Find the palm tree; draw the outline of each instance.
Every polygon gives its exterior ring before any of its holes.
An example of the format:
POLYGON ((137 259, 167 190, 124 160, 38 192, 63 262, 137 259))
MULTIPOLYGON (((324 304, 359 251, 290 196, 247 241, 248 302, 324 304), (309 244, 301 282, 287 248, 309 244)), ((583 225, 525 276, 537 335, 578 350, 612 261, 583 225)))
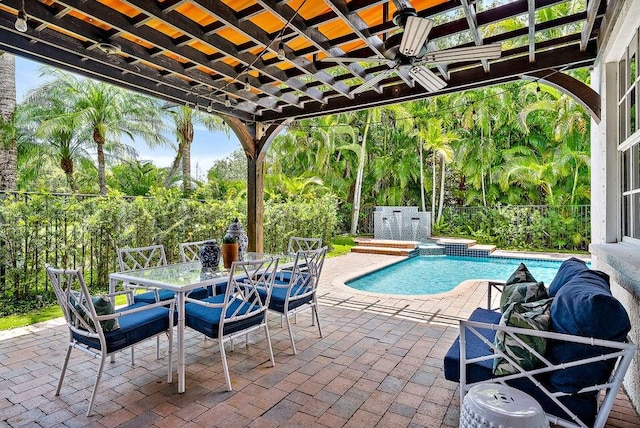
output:
POLYGON ((360 150, 358 158, 358 165, 355 184, 353 200, 352 218, 350 231, 351 235, 356 235, 361 201, 361 195, 364 170, 367 157, 367 139, 372 118, 378 119, 380 116, 380 110, 376 108, 366 110, 366 114, 364 126, 362 132, 360 150))
POLYGON ((180 165, 182 172, 182 185, 184 194, 188 193, 191 188, 191 162, 190 157, 191 151, 191 147, 194 137, 194 126, 201 125, 210 131, 224 131, 228 137, 229 129, 219 116, 217 116, 192 109, 186 106, 178 105, 165 105, 162 110, 170 117, 174 125, 173 130, 177 140, 176 155, 166 178, 165 185, 169 186, 180 165))
POLYGON ((17 189, 17 156, 16 127, 13 116, 16 106, 15 63, 15 57, 11 54, 4 52, 0 52, 0 81, 2 81, 2 89, 0 92, 0 191, 13 190, 17 189))
POLYGON ((453 152, 450 144, 459 138, 455 132, 446 130, 443 126, 443 119, 429 118, 418 132, 419 137, 424 143, 426 148, 431 151, 432 165, 432 217, 435 213, 436 207, 436 168, 439 160, 441 173, 440 184, 440 194, 438 208, 438 214, 435 219, 435 223, 441 218, 444 201, 444 192, 446 164, 452 160, 453 152))
POLYGON ((21 122, 32 129, 41 162, 37 166, 44 166, 42 160, 49 159, 53 160, 64 173, 69 187, 74 194, 79 190, 74 177, 74 165, 81 162, 87 164, 91 159, 89 151, 91 136, 86 129, 76 123, 77 116, 73 114, 73 106, 57 86, 51 90, 43 91, 37 89, 29 92, 19 111, 21 122))
POLYGON ((152 162, 146 161, 131 160, 115 166, 111 169, 111 176, 109 179, 114 185, 109 187, 117 188, 128 195, 137 196, 148 196, 152 188, 156 186, 162 186, 161 176, 164 171, 154 166, 152 162))
MULTIPOLYGON (((151 98, 104 83, 82 78, 54 69, 45 69, 56 78, 41 86, 37 91, 47 91, 59 93, 69 100, 74 125, 90 133, 97 153, 99 186, 101 195, 107 193, 105 170, 105 152, 112 156, 120 154, 129 155, 135 154, 135 150, 121 142, 121 136, 126 136, 133 140, 135 136, 140 136, 150 146, 166 144, 160 113, 157 102, 151 98)), ((70 120, 66 114, 49 120, 60 123, 50 125, 63 127, 70 120)))

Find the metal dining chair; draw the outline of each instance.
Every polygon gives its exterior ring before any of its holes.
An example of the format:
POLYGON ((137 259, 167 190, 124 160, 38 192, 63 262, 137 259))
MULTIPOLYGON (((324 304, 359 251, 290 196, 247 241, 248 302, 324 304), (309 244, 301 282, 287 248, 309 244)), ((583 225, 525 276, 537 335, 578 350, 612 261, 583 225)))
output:
MULTIPOLYGON (((58 301, 62 309, 69 331, 69 339, 65 358, 56 390, 55 395, 59 395, 70 359, 72 349, 76 349, 100 360, 96 377, 87 412, 87 416, 91 415, 97 391, 107 358, 116 352, 128 348, 146 339, 166 333, 169 341, 167 382, 171 382, 173 323, 174 300, 166 307, 164 302, 149 304, 139 302, 115 310, 110 299, 120 294, 131 294, 133 290, 129 290, 98 296, 91 296, 81 271, 57 269, 47 265, 46 272, 51 282, 58 301)), ((84 360, 72 360, 71 364, 85 364, 84 360)), ((78 371, 84 373, 83 367, 78 367, 78 371)))
POLYGON ((317 321, 320 337, 323 337, 317 309, 317 288, 326 253, 328 247, 323 247, 315 250, 305 251, 298 251, 295 256, 293 267, 289 270, 282 270, 276 273, 270 296, 267 290, 261 289, 260 293, 267 305, 269 310, 281 314, 281 319, 285 319, 292 346, 293 354, 297 353, 295 342, 289 318, 306 309, 312 309, 312 326, 317 321))
POLYGON ((269 299, 269 290, 271 290, 278 264, 278 257, 270 257, 259 260, 243 261, 236 261, 232 263, 230 272, 233 272, 224 293, 201 300, 187 298, 185 308, 185 320, 187 326, 202 333, 208 337, 218 340, 225 378, 228 391, 232 391, 232 387, 224 345, 226 341, 233 344, 232 340, 241 336, 247 337, 248 333, 263 329, 266 336, 269 354, 272 368, 275 364, 267 322, 266 312, 269 299), (267 290, 264 300, 260 298, 259 289, 267 290))

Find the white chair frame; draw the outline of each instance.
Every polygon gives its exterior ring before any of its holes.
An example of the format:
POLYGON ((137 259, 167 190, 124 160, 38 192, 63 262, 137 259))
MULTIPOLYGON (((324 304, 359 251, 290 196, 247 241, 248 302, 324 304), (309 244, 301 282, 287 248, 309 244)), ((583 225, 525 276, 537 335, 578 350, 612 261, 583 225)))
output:
MULTIPOLYGON (((91 415, 97 391, 107 358, 126 348, 110 353, 106 351, 108 349, 104 331, 99 321, 114 320, 127 315, 159 307, 165 307, 165 303, 156 303, 114 313, 110 315, 97 315, 89 291, 80 270, 71 270, 57 269, 47 266, 46 273, 53 285, 54 291, 64 314, 69 330, 69 341, 66 354, 55 393, 55 396, 59 396, 62 385, 70 359, 71 349, 77 349, 95 358, 99 358, 100 362, 87 412, 87 416, 91 415), (74 339, 74 333, 80 336, 100 341, 100 349, 96 349, 74 339), (72 287, 75 279, 80 286, 80 290, 75 290, 72 287), (84 319, 80 310, 89 316, 90 322, 84 319), (79 291, 77 295, 71 293, 75 291, 79 291)), ((169 329, 165 332, 168 336, 169 345, 168 350, 168 362, 167 383, 172 382, 173 322, 174 301, 172 301, 168 312, 169 324, 169 329)), ((131 294, 131 290, 103 295, 108 298, 114 299, 116 295, 131 294)), ((155 336, 159 339, 161 333, 155 336)))
MULTIPOLYGON (((160 244, 143 247, 117 248, 117 256, 120 272, 124 272, 132 270, 167 265, 166 253, 163 245, 160 244)), ((127 295, 128 304, 133 304, 135 292, 141 290, 154 292, 155 296, 155 301, 160 303, 159 289, 153 288, 132 283, 123 283, 124 290, 130 290, 133 292, 127 295)), ((135 365, 135 356, 134 347, 131 347, 131 363, 135 365)), ((156 350, 157 354, 158 359, 159 355, 160 342, 158 337, 156 350)))
POLYGON ((292 296, 287 292, 285 300, 283 313, 269 309, 270 311, 281 314, 281 328, 283 318, 285 318, 294 356, 297 352, 291 324, 289 319, 292 315, 297 323, 297 313, 310 308, 312 312, 311 318, 312 326, 317 322, 320 337, 323 338, 317 307, 317 289, 326 254, 327 246, 313 250, 305 251, 298 251, 295 256, 294 264, 291 270, 286 271, 290 278, 288 284, 282 284, 274 283, 274 289, 283 288, 290 290, 296 285, 302 285, 309 290, 292 296), (308 297, 312 294, 312 300, 307 304, 302 305, 290 310, 288 309, 290 302, 308 297))
POLYGON ((311 238, 291 236, 288 243, 287 252, 290 254, 294 254, 300 251, 306 251, 317 250, 322 247, 322 238, 311 238))
MULTIPOLYGON (((138 269, 142 269, 151 267, 167 265, 166 253, 162 244, 143 247, 121 248, 117 248, 117 256, 120 272, 124 272, 138 269)), ((126 289, 153 291, 155 294, 156 302, 160 301, 157 288, 150 288, 145 286, 141 286, 133 283, 126 283, 122 285, 126 289)), ((131 300, 130 304, 134 302, 131 300)))
POLYGON ((604 427, 625 375, 638 348, 629 338, 626 343, 545 331, 540 331, 472 321, 464 320, 460 322, 460 401, 461 405, 465 395, 473 385, 485 383, 497 383, 504 384, 508 381, 521 378, 528 378, 541 392, 547 396, 571 417, 574 421, 567 420, 548 413, 547 417, 550 422, 559 426, 569 428, 589 428, 582 420, 559 401, 559 397, 570 395, 562 392, 551 392, 533 376, 547 373, 546 374, 572 367, 588 364, 596 361, 615 360, 616 366, 608 382, 604 384, 596 384, 582 389, 577 393, 584 393, 594 391, 604 391, 604 399, 600 405, 593 428, 600 428, 604 427), (597 357, 583 358, 557 365, 553 364, 521 339, 522 336, 531 336, 566 342, 604 347, 609 348, 608 352, 597 357), (482 333, 483 330, 501 331, 532 353, 543 363, 542 367, 531 370, 525 370, 513 359, 507 354, 494 347, 493 342, 488 340, 482 333), (492 378, 481 382, 467 383, 466 378, 467 366, 478 362, 496 359, 503 358, 515 367, 518 372, 514 374, 492 378), (470 359, 466 359, 466 336, 469 333, 476 336, 495 352, 491 354, 470 359))
POLYGON ((187 242, 179 244, 179 249, 181 257, 182 262, 194 262, 200 260, 200 250, 203 245, 206 241, 195 241, 193 242, 187 242))

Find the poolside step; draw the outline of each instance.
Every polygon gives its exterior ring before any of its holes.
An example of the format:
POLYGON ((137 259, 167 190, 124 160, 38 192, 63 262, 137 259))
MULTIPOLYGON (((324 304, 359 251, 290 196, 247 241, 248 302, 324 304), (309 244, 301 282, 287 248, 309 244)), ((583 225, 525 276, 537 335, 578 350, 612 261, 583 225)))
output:
POLYGON ((445 252, 447 255, 473 257, 487 257, 496 250, 496 246, 492 245, 477 244, 475 240, 458 238, 438 238, 436 240, 437 244, 445 247, 445 252))
POLYGON ((408 256, 415 252, 415 247, 411 248, 396 248, 388 246, 382 247, 377 247, 368 245, 366 246, 357 246, 351 248, 351 252, 358 253, 385 255, 404 256, 408 256))
POLYGON ((358 246, 354 248, 363 247, 392 248, 407 249, 414 249, 421 243, 417 241, 384 240, 380 239, 361 238, 357 238, 354 240, 358 246))

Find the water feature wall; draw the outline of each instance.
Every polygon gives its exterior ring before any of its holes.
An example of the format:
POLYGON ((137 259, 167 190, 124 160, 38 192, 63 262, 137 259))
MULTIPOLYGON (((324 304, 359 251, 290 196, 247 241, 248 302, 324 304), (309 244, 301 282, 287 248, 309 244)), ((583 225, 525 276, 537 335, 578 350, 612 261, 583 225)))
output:
POLYGON ((417 206, 376 206, 374 213, 374 239, 400 240, 417 241, 425 241, 431 237, 431 213, 419 211, 417 206))

